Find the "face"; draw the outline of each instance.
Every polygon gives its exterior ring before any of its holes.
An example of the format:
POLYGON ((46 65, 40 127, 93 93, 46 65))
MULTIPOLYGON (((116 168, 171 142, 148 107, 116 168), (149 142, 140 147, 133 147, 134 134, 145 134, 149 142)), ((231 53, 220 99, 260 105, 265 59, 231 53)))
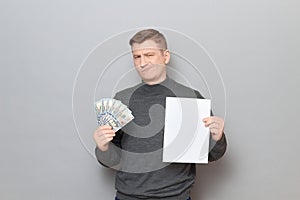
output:
POLYGON ((138 73, 145 83, 152 85, 160 83, 166 79, 166 64, 169 62, 170 58, 170 54, 168 50, 163 50, 159 48, 159 44, 158 44, 151 40, 146 40, 146 41, 140 44, 134 43, 132 46, 132 51, 134 62, 135 67, 138 73))

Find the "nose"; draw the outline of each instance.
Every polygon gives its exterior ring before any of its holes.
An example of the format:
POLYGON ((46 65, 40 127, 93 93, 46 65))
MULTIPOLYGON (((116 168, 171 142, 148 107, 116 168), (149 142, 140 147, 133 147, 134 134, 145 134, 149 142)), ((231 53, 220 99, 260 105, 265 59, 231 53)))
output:
POLYGON ((141 56, 140 62, 140 66, 143 67, 147 65, 148 63, 144 56, 141 56))

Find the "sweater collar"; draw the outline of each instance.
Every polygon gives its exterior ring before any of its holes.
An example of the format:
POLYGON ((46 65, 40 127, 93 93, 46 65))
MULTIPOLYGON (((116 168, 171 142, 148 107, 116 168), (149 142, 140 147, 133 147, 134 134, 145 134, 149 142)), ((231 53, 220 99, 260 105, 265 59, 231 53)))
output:
POLYGON ((149 85, 142 80, 142 84, 145 86, 150 87, 155 87, 161 85, 165 86, 169 85, 172 80, 171 77, 170 79, 168 75, 167 75, 165 80, 159 83, 153 85, 149 85))

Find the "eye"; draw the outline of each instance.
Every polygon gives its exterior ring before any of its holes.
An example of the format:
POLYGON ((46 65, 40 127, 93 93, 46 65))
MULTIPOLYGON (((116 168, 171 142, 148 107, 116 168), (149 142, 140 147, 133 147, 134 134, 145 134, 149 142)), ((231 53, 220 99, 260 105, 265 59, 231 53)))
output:
POLYGON ((134 59, 137 59, 141 57, 140 55, 134 55, 134 59))

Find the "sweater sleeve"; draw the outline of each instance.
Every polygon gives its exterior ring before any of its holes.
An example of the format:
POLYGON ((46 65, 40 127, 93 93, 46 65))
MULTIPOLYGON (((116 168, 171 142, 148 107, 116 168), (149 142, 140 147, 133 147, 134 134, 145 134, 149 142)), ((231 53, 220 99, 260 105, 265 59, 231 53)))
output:
POLYGON ((215 142, 214 142, 212 138, 210 138, 210 149, 211 149, 209 153, 209 157, 208 158, 209 162, 215 161, 221 158, 225 153, 227 147, 227 143, 225 134, 223 133, 222 137, 219 141, 215 142))
MULTIPOLYGON (((222 137, 219 141, 215 142, 212 138, 210 134, 210 150, 208 158, 209 162, 218 160, 219 159, 224 155, 227 148, 227 144, 226 137, 224 133, 224 131, 222 137)), ((195 90, 195 91, 197 98, 203 99, 204 98, 199 92, 195 90)), ((213 112, 211 110, 211 116, 213 116, 213 112)))
MULTIPOLYGON (((115 166, 119 164, 121 159, 121 148, 122 150, 121 141, 123 136, 123 132, 122 129, 121 129, 116 132, 116 136, 113 139, 109 144, 109 146, 108 150, 104 152, 102 151, 97 147, 95 149, 95 154, 97 159, 100 164, 106 167, 108 167, 110 168, 115 166)), ((120 100, 119 95, 119 93, 115 93, 117 94, 114 97, 114 99, 116 99, 120 100)))
POLYGON ((101 151, 97 146, 95 149, 95 154, 97 159, 99 163, 106 167, 108 167, 110 168, 119 164, 120 163, 121 151, 121 141, 123 133, 122 130, 120 130, 116 132, 116 136, 113 139, 109 144, 109 147, 107 151, 101 151))

